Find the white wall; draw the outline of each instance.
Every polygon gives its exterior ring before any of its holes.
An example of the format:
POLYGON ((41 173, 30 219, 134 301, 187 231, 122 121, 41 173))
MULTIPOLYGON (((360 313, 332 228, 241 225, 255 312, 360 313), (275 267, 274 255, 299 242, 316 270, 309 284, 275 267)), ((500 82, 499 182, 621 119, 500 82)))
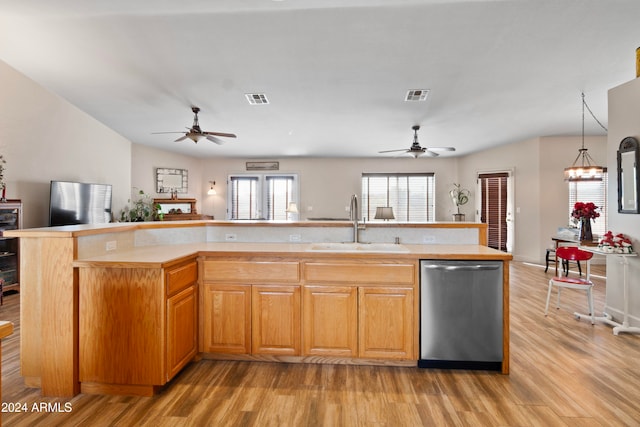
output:
POLYGON ((123 206, 129 196, 131 167, 131 145, 129 141, 78 109, 63 99, 45 89, 7 65, 0 60, 0 152, 6 160, 5 177, 7 184, 7 198, 20 198, 23 202, 25 227, 39 227, 48 225, 49 184, 50 180, 63 180, 112 184, 113 188, 113 207, 123 206))
MULTIPOLYGON (((632 136, 640 140, 640 80, 639 78, 609 90, 609 119, 607 153, 607 164, 610 171, 609 190, 609 198, 608 202, 611 207, 609 214, 609 228, 616 233, 624 233, 632 239, 634 249, 640 252, 640 214, 618 214, 617 209, 617 153, 620 142, 624 137, 632 136)), ((606 311, 619 321, 622 321, 623 299, 622 276, 622 267, 616 258, 610 256, 607 260, 607 284, 606 311)), ((640 327, 640 257, 629 258, 629 273, 630 295, 629 302, 630 306, 631 324, 640 327)))
POLYGON ((180 193, 178 198, 196 198, 198 201, 196 207, 199 213, 203 213, 203 192, 206 196, 206 189, 203 187, 207 184, 206 179, 203 173, 203 165, 202 160, 192 157, 157 149, 139 144, 132 144, 131 152, 132 162, 131 174, 132 196, 140 190, 154 198, 169 198, 170 196, 165 193, 160 194, 156 192, 156 168, 167 168, 186 169, 188 172, 188 191, 186 194, 180 193))
MULTIPOLYGON (((454 208, 446 193, 456 179, 456 159, 442 157, 437 159, 427 158, 382 158, 378 159, 368 158, 296 158, 268 159, 279 161, 279 172, 299 173, 301 196, 300 210, 302 219, 316 217, 347 218, 349 213, 344 210, 348 207, 352 194, 361 194, 361 173, 366 172, 434 172, 436 176, 436 184, 438 191, 436 198, 436 221, 450 221, 454 208)), ((217 196, 206 196, 207 187, 203 189, 204 213, 213 214, 218 219, 226 219, 226 178, 229 173, 246 173, 246 159, 203 159, 204 181, 216 180, 217 196)))
MULTIPOLYGON (((438 191, 436 220, 449 221, 455 209, 447 195, 452 183, 457 182, 472 190, 472 201, 461 208, 469 221, 474 219, 475 183, 477 173, 492 170, 513 170, 515 179, 515 212, 515 233, 514 256, 516 260, 542 263, 545 251, 558 227, 568 225, 568 186, 563 180, 563 169, 573 162, 581 145, 581 137, 554 137, 537 138, 503 146, 459 158, 418 159, 406 158, 312 158, 262 159, 280 161, 280 172, 299 173, 302 198, 300 206, 302 220, 311 217, 345 217, 351 194, 360 194, 360 177, 362 172, 435 172, 438 191)), ((231 159, 227 158, 197 159, 177 155, 133 144, 133 160, 132 185, 148 192, 155 188, 155 166, 189 168, 190 185, 189 194, 200 201, 200 212, 221 219, 226 219, 226 178, 228 174, 246 172, 245 161, 257 159, 231 159), (216 181, 217 196, 207 196, 208 181, 216 181)), ((585 144, 595 161, 601 164, 606 164, 606 137, 585 137, 585 144)))
MULTIPOLYGON (((475 188, 475 183, 478 172, 501 170, 512 170, 514 175, 515 208, 514 217, 515 236, 513 248, 514 260, 542 263, 546 249, 559 226, 566 226, 568 222, 568 186, 563 177, 563 169, 571 165, 581 146, 581 136, 569 137, 550 136, 537 138, 517 143, 505 145, 473 154, 460 159, 458 165, 460 182, 468 188, 475 188)), ((604 164, 606 160, 606 137, 585 137, 585 146, 597 163, 604 164)), ((475 203, 475 190, 472 194, 475 203)))

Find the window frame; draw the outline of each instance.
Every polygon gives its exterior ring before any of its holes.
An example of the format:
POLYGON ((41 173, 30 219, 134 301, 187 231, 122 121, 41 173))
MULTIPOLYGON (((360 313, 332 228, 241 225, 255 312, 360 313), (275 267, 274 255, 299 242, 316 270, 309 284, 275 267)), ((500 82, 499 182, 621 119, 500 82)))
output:
MULTIPOLYGON (((380 177, 387 178, 387 183, 386 206, 390 206, 394 208, 395 221, 402 222, 412 222, 417 223, 432 222, 436 222, 436 180, 435 173, 431 172, 394 172, 390 173, 361 173, 361 200, 360 213, 363 220, 379 222, 386 220, 377 220, 374 218, 375 214, 375 209, 378 205, 371 207, 369 185, 365 183, 365 179, 380 177), (424 219, 419 219, 411 220, 409 215, 406 219, 398 219, 399 213, 406 211, 410 216, 410 201, 407 201, 406 209, 400 209, 390 201, 394 198, 390 196, 389 178, 400 178, 423 177, 427 178, 426 187, 425 204, 424 219)), ((407 196, 411 197, 411 190, 407 188, 407 196)))
MULTIPOLYGON (((293 202, 299 205, 300 195, 299 177, 297 173, 291 173, 275 172, 273 173, 232 173, 227 176, 227 210, 226 214, 227 220, 258 220, 281 221, 269 218, 269 204, 268 197, 270 180, 277 177, 284 177, 293 179, 293 183, 291 189, 291 196, 289 203, 293 202), (252 218, 233 218, 234 202, 232 182, 237 179, 257 179, 256 190, 256 215, 252 218)), ((299 213, 288 213, 286 216, 287 220, 292 220, 294 221, 299 219, 299 213)))

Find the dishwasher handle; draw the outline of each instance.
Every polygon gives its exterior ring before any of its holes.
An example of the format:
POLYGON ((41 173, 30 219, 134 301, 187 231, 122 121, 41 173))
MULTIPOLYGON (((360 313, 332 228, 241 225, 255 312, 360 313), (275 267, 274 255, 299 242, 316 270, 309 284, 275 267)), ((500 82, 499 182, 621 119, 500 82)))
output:
POLYGON ((424 269, 433 270, 456 271, 483 271, 498 270, 501 266, 498 264, 480 264, 458 265, 450 265, 428 264, 423 265, 424 269))

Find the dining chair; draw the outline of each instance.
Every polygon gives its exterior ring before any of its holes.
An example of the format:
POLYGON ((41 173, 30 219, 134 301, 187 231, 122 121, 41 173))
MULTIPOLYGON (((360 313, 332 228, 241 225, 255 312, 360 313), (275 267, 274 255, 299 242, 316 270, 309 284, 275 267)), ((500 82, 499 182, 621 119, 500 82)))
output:
MULTIPOLYGON (((561 261, 586 261, 586 273, 585 277, 575 278, 561 275, 553 277, 549 280, 545 311, 545 316, 547 316, 551 294, 553 286, 557 286, 557 299, 556 308, 560 309, 560 298, 562 288, 576 289, 586 291, 587 295, 588 308, 588 312, 591 318, 591 323, 595 325, 595 318, 592 289, 594 285, 590 278, 590 261, 593 256, 592 252, 582 250, 575 246, 562 246, 557 248, 556 255, 561 261)), ((579 319, 582 315, 575 311, 574 316, 579 319)))
MULTIPOLYGON (((545 260, 545 273, 547 273, 549 266, 551 262, 555 262, 556 252, 555 245, 551 245, 546 249, 545 260)), ((569 262, 566 260, 561 260, 561 265, 562 269, 567 277, 569 273, 569 262)), ((580 261, 576 261, 580 277, 582 275, 582 271, 580 261)))

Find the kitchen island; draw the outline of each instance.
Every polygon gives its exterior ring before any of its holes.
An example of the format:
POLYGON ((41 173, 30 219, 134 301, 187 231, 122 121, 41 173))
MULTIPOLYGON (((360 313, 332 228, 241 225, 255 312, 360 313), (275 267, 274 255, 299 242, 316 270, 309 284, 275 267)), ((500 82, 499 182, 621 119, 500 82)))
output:
MULTIPOLYGON (((415 367, 418 353, 419 319, 419 259, 498 259, 508 265, 511 256, 479 244, 376 244, 354 247, 323 243, 223 242, 194 238, 187 242, 140 245, 139 241, 113 251, 97 251, 95 241, 105 238, 108 246, 115 234, 150 228, 172 234, 194 236, 193 224, 121 224, 96 227, 20 230, 26 274, 22 276, 21 309, 22 326, 21 355, 22 374, 28 386, 39 387, 46 396, 71 396, 80 392, 151 395, 177 374, 186 363, 196 358, 325 363, 383 364, 415 367)), ((504 268, 504 359, 501 372, 508 373, 508 268, 504 268)), ((219 226, 204 221, 200 228, 219 226)), ((439 224, 437 228, 446 230, 448 224, 439 224)))

